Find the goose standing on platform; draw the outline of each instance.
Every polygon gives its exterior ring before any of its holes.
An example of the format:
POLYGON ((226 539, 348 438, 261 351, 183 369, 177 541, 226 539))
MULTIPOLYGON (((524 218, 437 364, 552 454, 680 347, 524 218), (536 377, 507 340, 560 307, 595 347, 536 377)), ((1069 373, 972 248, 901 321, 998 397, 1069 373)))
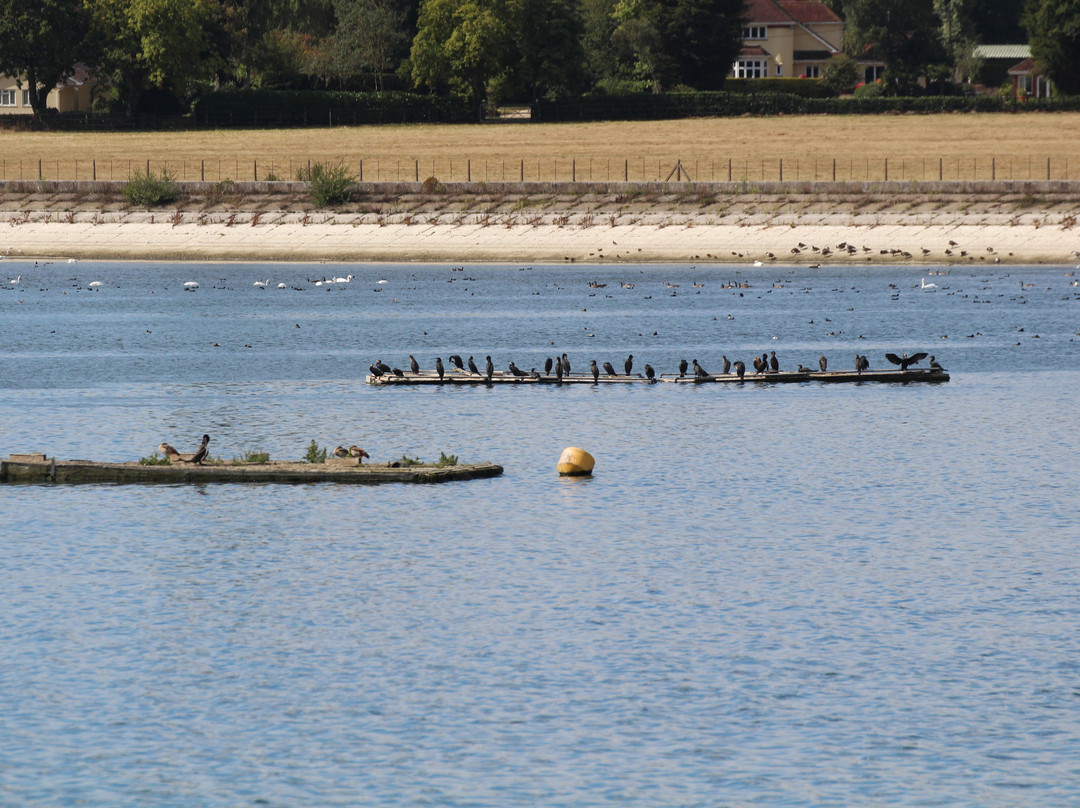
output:
POLYGON ((210 440, 210 436, 204 433, 200 446, 189 461, 194 464, 202 465, 208 454, 208 444, 210 440))
POLYGON ((441 358, 437 357, 435 361, 435 368, 440 381, 443 381, 444 377, 444 367, 441 358))
POLYGON ((333 456, 341 458, 345 458, 349 457, 349 452, 344 446, 338 445, 333 451, 333 456))
POLYGON ((363 458, 367 458, 370 459, 370 455, 363 449, 355 445, 349 446, 349 456, 358 458, 358 464, 362 465, 363 458))

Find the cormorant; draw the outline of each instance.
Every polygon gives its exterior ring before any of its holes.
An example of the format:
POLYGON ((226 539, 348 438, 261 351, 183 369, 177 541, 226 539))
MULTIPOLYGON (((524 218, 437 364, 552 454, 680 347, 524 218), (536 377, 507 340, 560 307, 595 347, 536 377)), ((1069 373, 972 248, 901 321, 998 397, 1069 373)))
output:
POLYGON ((756 373, 763 373, 763 361, 761 357, 754 355, 752 362, 756 373))
POLYGON ((779 372, 779 363, 777 359, 774 351, 772 351, 770 357, 770 367, 773 372, 779 372))
POLYGON ((680 360, 678 367, 679 369, 679 377, 682 378, 685 376, 688 366, 688 365, 685 359, 680 360))
POLYGON ((595 360, 591 360, 590 369, 590 373, 592 374, 594 381, 595 385, 598 381, 599 373, 599 369, 595 360))
POLYGON ((745 373, 745 364, 741 361, 736 361, 733 365, 736 374, 741 381, 744 377, 745 373))
POLYGON ((396 377, 404 377, 404 373, 401 369, 397 368, 392 368, 391 371, 396 377))
POLYGON ((539 372, 534 368, 532 368, 529 374, 530 378, 536 380, 540 380, 541 376, 539 372))
POLYGON ((454 354, 448 357, 449 361, 460 370, 464 369, 463 365, 463 361, 460 355, 454 354))
POLYGON ((695 358, 692 363, 696 379, 704 379, 709 378, 709 374, 700 366, 695 358))
POLYGON ((722 356, 722 372, 727 375, 730 372, 731 364, 730 360, 726 356, 722 356))
POLYGON ((372 375, 377 378, 381 377, 383 375, 383 371, 382 371, 373 364, 369 364, 369 369, 372 375))
POLYGON ((944 372, 944 368, 937 362, 934 356, 930 356, 929 361, 929 366, 931 371, 938 372, 944 372))
POLYGON ((905 353, 901 358, 893 353, 886 353, 886 359, 895 365, 899 365, 902 371, 906 371, 909 366, 916 364, 929 355, 925 352, 919 352, 910 357, 905 353))
POLYGON ((603 365, 604 370, 608 375, 613 377, 617 375, 613 366, 610 362, 604 362, 603 365))
POLYGON ((486 356, 486 365, 485 369, 487 381, 490 383, 492 379, 494 371, 494 368, 492 360, 490 356, 486 356))
POLYGON ((524 377, 528 374, 516 367, 515 363, 512 361, 510 361, 508 366, 510 371, 514 377, 519 378, 524 377))
POLYGON ((436 358, 435 363, 435 368, 439 378, 441 382, 444 377, 444 367, 441 358, 436 358))
POLYGON ((655 372, 651 365, 647 364, 644 367, 644 371, 647 378, 651 381, 655 381, 655 372))
POLYGON ((470 372, 476 375, 481 375, 476 365, 472 356, 470 356, 467 363, 470 372))
POLYGON ((561 358, 564 375, 569 376, 571 372, 571 366, 566 353, 563 353, 561 358))
POLYGON ((763 353, 761 357, 761 368, 760 372, 764 373, 768 372, 769 368, 768 354, 763 353))
POLYGON ((376 360, 376 367, 384 374, 390 373, 393 370, 380 359, 376 360))
POLYGON ((805 367, 800 363, 797 368, 797 372, 802 373, 812 373, 811 369, 805 367))
POLYGON ((553 358, 549 357, 545 359, 544 369, 545 375, 550 375, 553 367, 553 358))
POLYGON ((825 372, 827 368, 827 358, 823 355, 819 357, 819 366, 822 372, 825 372))
POLYGON ((555 369, 557 382, 560 386, 562 384, 563 374, 563 368, 561 360, 557 360, 555 363, 555 369))
POLYGON ((632 354, 627 357, 624 363, 624 369, 626 375, 630 375, 632 370, 633 364, 633 356, 632 354))
POLYGON ((412 355, 409 355, 410 369, 415 374, 420 374, 420 367, 417 361, 412 355))

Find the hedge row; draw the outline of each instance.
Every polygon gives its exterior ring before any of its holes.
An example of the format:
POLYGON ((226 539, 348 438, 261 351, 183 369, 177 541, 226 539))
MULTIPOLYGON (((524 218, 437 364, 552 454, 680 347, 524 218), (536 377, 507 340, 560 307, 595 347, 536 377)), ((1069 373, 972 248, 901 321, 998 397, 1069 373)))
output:
POLYGON ((423 95, 396 91, 374 92, 295 91, 247 90, 212 93, 198 100, 193 106, 194 124, 198 126, 285 126, 436 122, 440 124, 475 120, 476 112, 463 97, 423 95))
POLYGON ((786 93, 746 93, 720 92, 584 96, 573 100, 539 102, 532 107, 532 120, 545 122, 574 121, 666 119, 693 117, 725 117, 747 115, 802 114, 864 114, 1019 111, 1023 110, 1070 111, 1080 110, 1080 97, 1059 97, 1021 102, 996 96, 949 96, 854 98, 809 98, 786 93))

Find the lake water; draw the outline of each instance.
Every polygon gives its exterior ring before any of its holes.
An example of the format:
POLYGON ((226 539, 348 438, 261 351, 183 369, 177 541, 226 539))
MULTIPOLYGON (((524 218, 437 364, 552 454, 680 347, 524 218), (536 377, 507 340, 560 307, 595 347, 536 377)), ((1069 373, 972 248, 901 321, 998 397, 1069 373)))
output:
POLYGON ((1080 296, 1069 267, 874 268, 395 266, 89 263, 37 266, 6 261, 0 299, 0 454, 39 450, 60 458, 137 459, 165 440, 191 452, 206 431, 219 458, 262 449, 278 459, 302 457, 308 445, 362 444, 376 461, 446 453, 505 465, 499 479, 433 486, 3 486, 0 498, 0 805, 21 806, 591 806, 1062 806, 1080 803, 1080 506, 1076 497, 1080 449, 1080 296), (426 367, 453 352, 531 368, 565 351, 578 372, 593 358, 671 373, 681 357, 708 368, 775 349, 784 369, 828 355, 831 368, 851 368, 856 352, 883 368, 885 352, 930 351, 953 375, 949 384, 373 388, 362 380, 376 358, 404 368, 410 352, 426 367), (582 445, 598 458, 593 479, 559 479, 553 467, 567 445, 582 445), (351 283, 315 286, 316 279, 352 273, 351 283))

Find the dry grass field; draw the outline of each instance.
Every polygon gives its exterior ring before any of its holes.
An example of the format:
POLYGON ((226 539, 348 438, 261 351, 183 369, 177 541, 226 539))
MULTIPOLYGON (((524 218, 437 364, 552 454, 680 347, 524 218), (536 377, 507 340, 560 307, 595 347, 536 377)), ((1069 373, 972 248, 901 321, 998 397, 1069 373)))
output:
POLYGON ((312 129, 81 133, 4 132, 0 137, 0 179, 37 179, 99 179, 125 179, 133 169, 167 167, 176 179, 211 180, 291 179, 308 162, 344 161, 365 180, 410 180, 434 176, 443 181, 590 180, 667 180, 678 160, 693 180, 830 179, 844 180, 961 179, 1080 179, 1080 112, 871 116, 792 116, 571 124, 410 125, 312 129))

